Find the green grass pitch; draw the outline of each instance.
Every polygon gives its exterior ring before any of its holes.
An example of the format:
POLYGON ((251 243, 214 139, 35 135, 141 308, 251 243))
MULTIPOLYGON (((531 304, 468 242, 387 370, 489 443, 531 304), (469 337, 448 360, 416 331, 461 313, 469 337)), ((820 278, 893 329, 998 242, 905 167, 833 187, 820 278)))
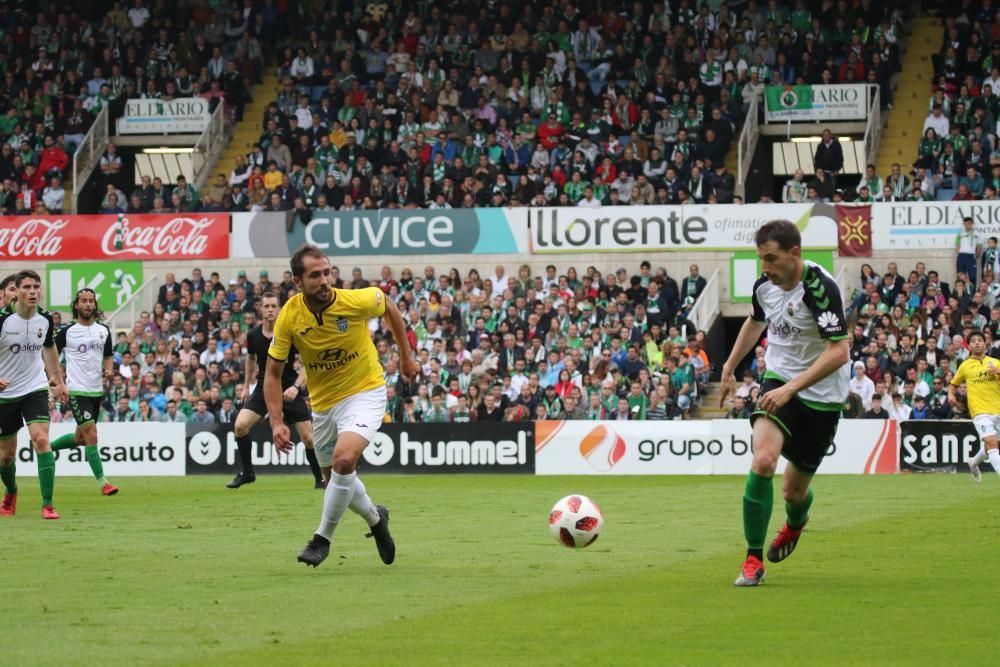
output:
MULTIPOLYGON (((861 664, 995 664, 992 620, 998 597, 994 566, 999 543, 993 508, 1000 497, 1000 480, 988 472, 979 486, 963 474, 817 478, 812 523, 791 559, 768 568, 768 581, 757 590, 732 587, 743 553, 741 511, 742 477, 688 477, 366 476, 370 496, 390 506, 398 553, 395 566, 382 565, 360 519, 349 512, 336 535, 331 557, 315 571, 294 560, 318 522, 322 494, 303 476, 259 477, 257 484, 232 492, 221 477, 113 479, 123 490, 117 497, 102 498, 92 480, 57 478, 56 505, 64 517, 53 523, 40 519, 36 480, 22 477, 18 516, 0 521, 5 547, 3 662, 10 665, 416 665, 861 664), (552 503, 570 492, 590 495, 601 505, 607 519, 603 535, 591 548, 574 552, 553 542, 545 522, 552 503)), ((784 519, 778 486, 771 535, 784 519)))

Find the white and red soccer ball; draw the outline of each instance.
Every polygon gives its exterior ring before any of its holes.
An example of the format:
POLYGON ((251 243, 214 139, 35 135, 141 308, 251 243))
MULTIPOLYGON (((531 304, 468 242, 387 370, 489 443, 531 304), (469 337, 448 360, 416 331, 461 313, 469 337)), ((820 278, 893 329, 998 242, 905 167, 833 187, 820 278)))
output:
POLYGON ((586 496, 575 494, 560 499, 551 510, 549 517, 549 527, 554 538, 566 547, 575 548, 582 548, 588 546, 597 540, 602 530, 604 522, 602 513, 598 505, 586 496))

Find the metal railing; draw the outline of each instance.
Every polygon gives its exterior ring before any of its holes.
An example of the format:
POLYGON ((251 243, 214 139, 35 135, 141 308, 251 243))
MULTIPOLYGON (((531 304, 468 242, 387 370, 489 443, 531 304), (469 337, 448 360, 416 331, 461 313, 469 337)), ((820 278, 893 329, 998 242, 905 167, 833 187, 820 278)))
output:
POLYGON ((759 97, 755 95, 751 100, 738 141, 738 172, 736 176, 737 186, 744 187, 760 135, 759 128, 759 97))
POLYGON ((225 144, 225 133, 226 127, 224 102, 220 101, 212 115, 208 126, 199 137, 194 147, 194 151, 191 156, 192 160, 192 173, 194 186, 199 189, 203 186, 208 177, 210 168, 214 166, 221 154, 225 144))
POLYGON ((121 330, 130 330, 138 318, 139 313, 143 310, 143 304, 150 303, 156 299, 156 294, 151 298, 147 298, 147 292, 156 290, 158 286, 159 276, 154 275, 148 279, 120 306, 106 316, 105 323, 114 332, 121 330))
POLYGON ((719 314, 720 294, 719 278, 721 270, 716 268, 707 281, 704 289, 692 308, 688 318, 694 325, 697 330, 703 330, 707 331, 719 314))
POLYGON ((878 85, 874 85, 870 87, 872 90, 869 100, 869 112, 864 139, 864 156, 865 164, 874 164, 877 160, 882 132, 882 126, 880 96, 880 89, 878 85))
POLYGON ((76 149, 73 156, 73 183, 70 209, 73 213, 77 212, 77 199, 90 175, 99 162, 109 140, 109 108, 106 104, 98 114, 90 128, 80 144, 76 149))

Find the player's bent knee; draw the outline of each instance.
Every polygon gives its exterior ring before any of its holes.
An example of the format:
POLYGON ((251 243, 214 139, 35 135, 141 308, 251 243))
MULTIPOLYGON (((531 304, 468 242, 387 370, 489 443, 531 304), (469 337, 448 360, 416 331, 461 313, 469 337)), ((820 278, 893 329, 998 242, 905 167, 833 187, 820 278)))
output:
POLYGON ((341 453, 335 452, 333 457, 332 466, 333 471, 341 475, 345 475, 354 472, 357 463, 358 457, 352 456, 345 453, 341 453))
POLYGON ((776 471, 778 461, 778 457, 767 453, 755 453, 751 468, 757 475, 772 477, 776 471))

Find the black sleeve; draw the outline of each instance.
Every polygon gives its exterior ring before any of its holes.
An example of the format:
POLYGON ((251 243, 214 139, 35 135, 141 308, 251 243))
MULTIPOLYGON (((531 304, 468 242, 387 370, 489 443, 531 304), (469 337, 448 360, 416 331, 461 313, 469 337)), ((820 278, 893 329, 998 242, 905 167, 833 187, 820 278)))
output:
POLYGON ((114 351, 112 343, 112 334, 109 328, 106 325, 105 328, 107 332, 107 336, 105 340, 103 355, 104 358, 114 357, 114 351))
POLYGON ((38 310, 45 318, 48 324, 43 341, 43 346, 49 348, 55 346, 55 339, 54 324, 51 315, 46 311, 38 310))
POLYGON ((766 315, 758 299, 758 289, 765 283, 769 283, 769 278, 762 274, 755 283, 752 290, 752 304, 750 318, 755 321, 762 322, 766 321, 766 315))
POLYGON ((803 275, 804 293, 803 302, 809 307, 821 338, 828 340, 837 340, 846 339, 847 335, 846 321, 839 287, 833 278, 823 270, 807 265, 803 275))
POLYGON ((54 341, 58 351, 61 352, 66 346, 67 330, 72 325, 64 325, 55 333, 54 341))

